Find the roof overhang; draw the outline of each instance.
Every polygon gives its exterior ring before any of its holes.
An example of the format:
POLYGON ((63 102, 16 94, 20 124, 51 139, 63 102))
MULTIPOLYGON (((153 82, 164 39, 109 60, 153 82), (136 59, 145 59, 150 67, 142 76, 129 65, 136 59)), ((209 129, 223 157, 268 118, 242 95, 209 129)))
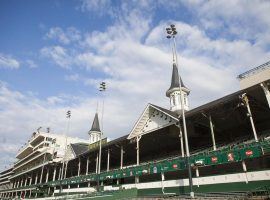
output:
POLYGON ((132 139, 139 136, 146 134, 165 127, 169 126, 178 122, 178 120, 177 116, 170 111, 166 111, 166 109, 161 108, 152 104, 148 104, 146 107, 138 120, 135 124, 132 130, 128 136, 127 139, 132 139))

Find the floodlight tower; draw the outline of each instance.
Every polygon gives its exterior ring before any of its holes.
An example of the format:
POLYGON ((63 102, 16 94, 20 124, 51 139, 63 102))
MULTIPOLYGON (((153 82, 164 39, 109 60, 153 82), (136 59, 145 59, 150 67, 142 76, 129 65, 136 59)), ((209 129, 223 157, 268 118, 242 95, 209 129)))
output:
MULTIPOLYGON (((100 140, 99 141, 99 153, 98 168, 98 177, 99 177, 100 177, 101 164, 101 160, 102 146, 102 137, 104 129, 103 119, 104 111, 104 94, 103 96, 102 109, 101 124, 100 140)), ((100 83, 99 91, 102 93, 106 91, 106 81, 105 83, 104 81, 100 83)), ((98 187, 99 185, 99 178, 98 178, 98 187)))
POLYGON ((173 58, 173 62, 174 61, 179 73, 178 80, 177 80, 179 85, 180 95, 181 110, 181 114, 179 116, 179 129, 180 127, 181 119, 182 117, 184 133, 185 145, 186 155, 185 153, 187 163, 189 179, 190 195, 192 198, 194 197, 193 186, 192 176, 190 162, 190 156, 188 140, 186 124, 185 113, 185 107, 184 100, 183 95, 184 97, 183 91, 185 91, 185 88, 183 87, 183 83, 181 79, 178 62, 176 46, 176 39, 177 32, 176 28, 174 24, 171 24, 170 26, 166 28, 167 36, 167 38, 171 40, 172 38, 173 46, 172 44, 173 57, 175 60, 173 58))

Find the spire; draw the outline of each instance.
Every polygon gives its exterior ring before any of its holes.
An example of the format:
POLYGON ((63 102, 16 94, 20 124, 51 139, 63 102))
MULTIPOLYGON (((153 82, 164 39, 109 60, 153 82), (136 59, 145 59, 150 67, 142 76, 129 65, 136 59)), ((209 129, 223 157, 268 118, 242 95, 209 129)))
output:
POLYGON ((89 132, 89 133, 94 132, 101 132, 99 124, 98 114, 96 112, 94 119, 94 120, 92 124, 92 126, 89 132))
MULTIPOLYGON (((179 76, 178 69, 175 63, 173 63, 173 68, 171 81, 171 85, 169 89, 167 90, 166 95, 168 97, 170 96, 171 90, 175 89, 180 87, 179 82, 179 76)), ((184 84, 180 76, 181 85, 182 87, 187 89, 184 84)))

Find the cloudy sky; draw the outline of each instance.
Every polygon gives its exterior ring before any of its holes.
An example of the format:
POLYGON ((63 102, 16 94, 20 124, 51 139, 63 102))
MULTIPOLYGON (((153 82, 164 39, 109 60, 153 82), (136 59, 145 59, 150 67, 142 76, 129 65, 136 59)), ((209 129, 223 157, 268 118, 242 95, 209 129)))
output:
POLYGON ((190 99, 191 108, 195 107, 238 90, 239 86, 236 75, 270 60, 270 1, 228 0, 213 1, 195 0, 186 1, 150 0, 111 1, 107 0, 46 0, 28 0, 24 1, 0 0, 0 150, 0 170, 13 163, 17 151, 38 127, 50 127, 53 133, 65 133, 67 124, 66 111, 70 109, 72 113, 70 130, 68 135, 88 139, 88 132, 98 103, 105 99, 104 122, 104 134, 112 139, 128 133, 148 102, 169 108, 169 101, 164 95, 169 86, 172 67, 172 59, 169 42, 165 35, 165 28, 173 22, 178 30, 177 41, 177 50, 179 54, 180 69, 185 85, 191 90, 190 99), (108 89, 104 94, 98 93, 98 86, 101 81, 107 81, 108 89))

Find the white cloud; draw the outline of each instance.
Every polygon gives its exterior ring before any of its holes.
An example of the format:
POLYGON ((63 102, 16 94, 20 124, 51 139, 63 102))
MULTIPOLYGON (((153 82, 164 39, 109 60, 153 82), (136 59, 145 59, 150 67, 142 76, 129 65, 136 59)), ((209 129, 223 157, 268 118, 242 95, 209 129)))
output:
POLYGON ((50 47, 45 47, 40 50, 41 55, 47 58, 51 59, 58 65, 63 68, 69 69, 72 62, 72 59, 65 48, 60 46, 52 46, 50 47))
POLYGON ((54 39, 60 42, 61 43, 66 45, 71 43, 72 42, 77 41, 81 39, 81 36, 80 31, 73 27, 68 27, 65 31, 61 29, 63 28, 57 27, 52 27, 46 35, 46 38, 53 39, 54 39))
POLYGON ((88 12, 93 13, 98 16, 100 17, 106 15, 113 15, 113 9, 112 11, 111 1, 109 0, 82 0, 82 5, 81 3, 80 9, 84 12, 88 12))
POLYGON ((12 57, 13 56, 7 55, 0 53, 0 68, 16 69, 17 69, 21 66, 20 65, 19 61, 12 57))
POLYGON ((38 67, 36 63, 32 60, 26 60, 25 62, 29 68, 37 68, 38 67))

